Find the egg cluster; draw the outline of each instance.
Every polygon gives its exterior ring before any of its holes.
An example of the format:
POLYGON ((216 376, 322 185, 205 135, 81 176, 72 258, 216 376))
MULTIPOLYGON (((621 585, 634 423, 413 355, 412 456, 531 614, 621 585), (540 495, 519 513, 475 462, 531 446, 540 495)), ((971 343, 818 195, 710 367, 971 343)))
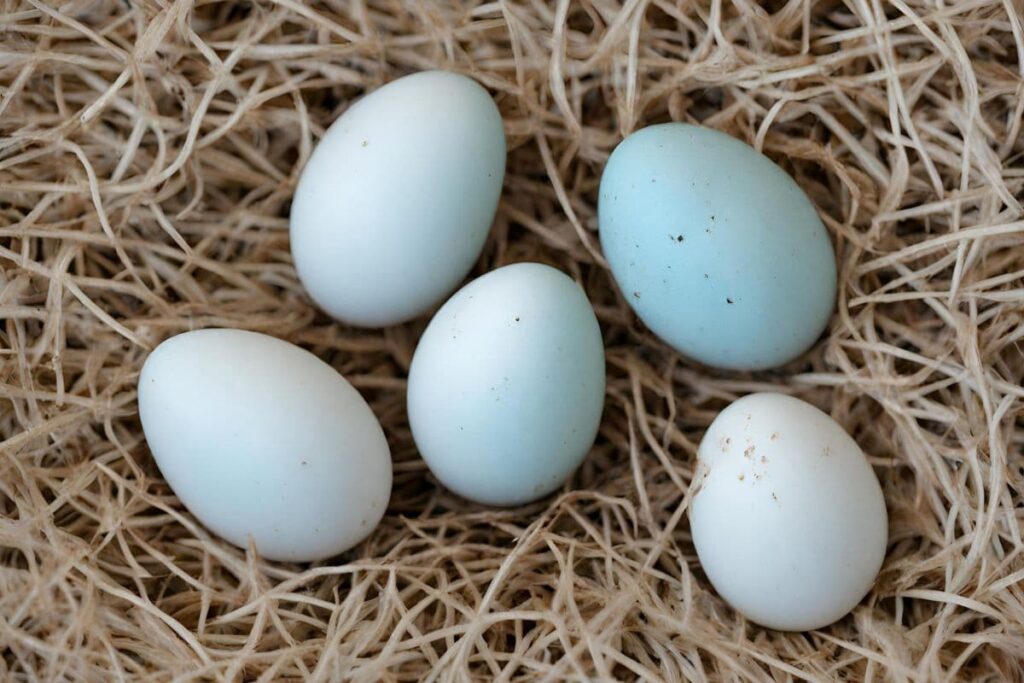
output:
MULTIPOLYGON (((788 175, 760 153, 725 134, 697 126, 674 123, 647 127, 624 140, 610 156, 598 194, 601 245, 622 295, 650 329, 678 352, 709 367, 753 370, 781 365, 808 350, 828 324, 836 293, 835 259, 829 237, 810 201, 788 175)), ((273 337, 239 330, 205 329, 167 339, 147 358, 139 382, 139 410, 148 444, 166 480, 189 510, 217 535, 273 560, 306 561, 328 558, 359 544, 382 519, 390 496, 393 467, 385 434, 365 400, 339 373, 311 353, 273 337)), ((396 80, 353 104, 326 132, 303 171, 292 205, 290 234, 296 272, 312 299, 331 316, 355 326, 391 326, 422 315, 449 296, 479 257, 496 211, 503 183, 506 148, 500 113, 484 87, 461 75, 431 70, 396 80)), ((519 505, 549 494, 564 485, 596 441, 605 395, 605 355, 598 320, 582 288, 565 274, 544 264, 520 263, 496 269, 466 284, 439 307, 417 344, 407 383, 408 416, 417 448, 437 480, 465 498, 489 505, 519 505)), ((807 403, 779 394, 752 394, 720 412, 702 440, 688 502, 694 544, 707 578, 731 605, 761 625, 790 630, 816 629, 844 616, 867 593, 881 565, 887 542, 887 517, 880 486, 863 452, 835 421, 807 403)))

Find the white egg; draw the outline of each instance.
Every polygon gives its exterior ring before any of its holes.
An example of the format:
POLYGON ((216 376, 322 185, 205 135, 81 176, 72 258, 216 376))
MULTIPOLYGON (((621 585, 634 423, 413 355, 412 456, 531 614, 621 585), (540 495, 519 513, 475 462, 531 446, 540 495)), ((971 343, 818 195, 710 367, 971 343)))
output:
POLYGON ((372 327, 391 325, 419 316, 447 295, 465 277, 480 254, 495 213, 503 182, 506 148, 500 113, 486 90, 470 78, 443 71, 427 71, 397 79, 359 100, 331 125, 304 168, 292 203, 290 227, 291 248, 299 278, 316 303, 335 318, 353 324, 372 327))
POLYGON ((408 382, 408 412, 414 439, 429 468, 442 483, 465 498, 492 505, 518 505, 543 496, 560 487, 584 458, 594 441, 602 412, 605 386, 603 341, 596 317, 584 292, 573 280, 554 268, 533 262, 500 267, 462 287, 435 315, 416 347, 408 382))
POLYGON ((700 444, 694 492, 689 513, 693 540, 702 568, 719 594, 737 610, 761 625, 782 630, 802 631, 824 627, 849 613, 871 588, 883 561, 887 543, 887 515, 882 492, 874 472, 858 445, 832 418, 804 401, 779 394, 758 392, 735 401, 717 416, 700 444))
POLYGON ((145 361, 139 384, 139 411, 148 445, 166 481, 189 510, 214 533, 243 548, 252 539, 260 555, 275 560, 306 561, 325 558, 347 550, 365 538, 381 519, 390 497, 392 471, 389 449, 378 421, 360 394, 333 368, 301 348, 266 335, 232 329, 207 329, 180 334, 160 344, 145 361))

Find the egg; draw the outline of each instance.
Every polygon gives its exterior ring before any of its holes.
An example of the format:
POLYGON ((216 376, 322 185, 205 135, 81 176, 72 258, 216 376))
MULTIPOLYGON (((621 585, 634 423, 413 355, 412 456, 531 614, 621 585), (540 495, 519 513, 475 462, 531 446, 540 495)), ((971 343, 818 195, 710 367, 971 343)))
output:
POLYGON ((756 393, 733 402, 715 418, 700 444, 689 515, 693 541, 702 569, 720 596, 752 621, 774 629, 800 631, 821 628, 845 616, 871 588, 883 562, 887 544, 887 513, 880 485, 862 450, 837 422, 813 406, 796 398, 774 393, 756 393))
POLYGON ((322 309, 339 320, 359 326, 380 327, 403 322, 424 313, 450 293, 467 274, 481 252, 495 214, 503 181, 506 151, 501 115, 486 90, 469 77, 442 71, 426 71, 400 78, 361 98, 330 126, 303 169, 292 203, 290 221, 291 248, 297 273, 308 294, 322 309))
POLYGON ((583 460, 595 440, 603 406, 605 382, 603 340, 594 312, 583 290, 565 274, 547 265, 523 263, 498 268, 463 287, 440 308, 417 343, 408 378, 408 414, 415 443, 430 470, 445 486, 464 497, 487 505, 516 506, 544 496, 559 488, 583 460))
POLYGON ((647 127, 627 137, 613 152, 602 175, 599 194, 599 233, 603 249, 620 291, 647 327, 679 352, 703 364, 724 369, 756 370, 785 364, 811 347, 828 323, 837 293, 835 259, 830 239, 811 202, 792 178, 766 157, 744 143, 716 130, 687 124, 671 123, 647 127))
POLYGON ((367 536, 382 518, 390 497, 392 470, 389 449, 382 430, 370 407, 346 379, 311 353, 279 339, 257 333, 228 329, 207 329, 182 333, 161 343, 148 357, 141 372, 138 393, 139 411, 146 440, 162 475, 183 504, 212 532, 241 547, 252 541, 260 555, 273 560, 308 561, 329 557, 351 548, 367 536))

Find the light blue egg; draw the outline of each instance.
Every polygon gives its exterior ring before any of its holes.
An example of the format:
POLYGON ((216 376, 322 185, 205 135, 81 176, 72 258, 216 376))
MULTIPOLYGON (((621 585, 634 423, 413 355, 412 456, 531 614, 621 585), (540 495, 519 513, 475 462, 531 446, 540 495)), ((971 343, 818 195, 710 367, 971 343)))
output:
POLYGON ((637 314, 651 330, 678 351, 706 365, 729 369, 761 369, 780 365, 806 352, 826 327, 836 298, 836 269, 832 243, 814 207, 795 181, 773 162, 746 144, 714 129, 677 123, 648 126, 626 138, 612 153, 601 180, 599 202, 600 241, 617 284, 637 314))

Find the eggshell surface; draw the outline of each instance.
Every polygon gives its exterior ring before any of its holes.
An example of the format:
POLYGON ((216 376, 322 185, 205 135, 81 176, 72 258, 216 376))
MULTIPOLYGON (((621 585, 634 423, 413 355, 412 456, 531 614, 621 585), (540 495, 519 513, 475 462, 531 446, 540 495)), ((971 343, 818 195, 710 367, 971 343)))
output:
POLYGON ((450 298, 432 319, 415 350, 408 381, 408 413, 416 445, 431 471, 446 487, 471 500, 493 505, 516 505, 542 497, 559 488, 582 461, 594 442, 603 408, 605 378, 604 348, 597 320, 585 293, 573 280, 554 268, 536 263, 523 263, 501 267, 469 283, 450 298))
POLYGON ((494 217, 503 181, 506 149, 501 117, 488 92, 471 78, 443 71, 426 71, 400 78, 361 98, 334 122, 316 147, 302 173, 293 200, 290 223, 291 248, 299 278, 317 304, 335 318, 358 326, 379 327, 401 322, 420 315, 454 289, 467 274, 480 253, 494 217))
POLYGON ((232 329, 207 329, 180 334, 160 344, 148 357, 141 373, 138 398, 141 421, 149 447, 166 481, 189 510, 214 533, 243 548, 252 538, 260 555, 275 560, 306 561, 326 558, 351 548, 369 534, 383 516, 391 492, 392 470, 389 449, 380 425, 361 395, 333 368, 301 348, 267 335, 232 329))
POLYGON ((862 450, 837 422, 815 407, 796 398, 772 393, 758 393, 736 400, 717 416, 700 444, 694 490, 689 513, 693 540, 702 568, 718 593, 737 610, 760 625, 782 630, 802 631, 824 627, 848 614, 870 589, 883 562, 887 543, 887 513, 880 485, 862 450))
POLYGON ((624 297, 651 330, 678 351, 701 363, 719 368, 756 370, 781 365, 805 352, 826 328, 836 297, 835 255, 827 233, 808 197, 786 172, 745 143, 713 129, 673 122, 645 128, 627 137, 614 151, 602 175, 599 197, 599 230, 603 250, 624 297))

